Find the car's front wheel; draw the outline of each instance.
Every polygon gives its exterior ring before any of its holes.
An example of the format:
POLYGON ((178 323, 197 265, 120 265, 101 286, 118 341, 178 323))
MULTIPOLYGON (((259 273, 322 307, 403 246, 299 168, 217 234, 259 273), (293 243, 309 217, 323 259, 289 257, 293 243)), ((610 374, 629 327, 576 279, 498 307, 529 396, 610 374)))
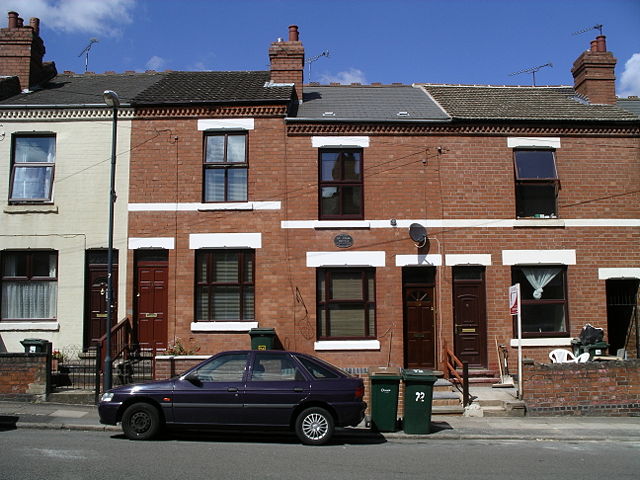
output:
POLYGON ((311 407, 301 412, 296 419, 295 430, 298 437, 304 444, 311 445, 321 445, 327 443, 331 438, 334 432, 334 420, 330 413, 324 409, 319 407, 311 407))
POLYGON ((148 440, 155 436, 159 431, 161 426, 160 415, 157 409, 153 406, 146 403, 134 403, 125 410, 122 419, 122 428, 126 437, 132 440, 148 440))

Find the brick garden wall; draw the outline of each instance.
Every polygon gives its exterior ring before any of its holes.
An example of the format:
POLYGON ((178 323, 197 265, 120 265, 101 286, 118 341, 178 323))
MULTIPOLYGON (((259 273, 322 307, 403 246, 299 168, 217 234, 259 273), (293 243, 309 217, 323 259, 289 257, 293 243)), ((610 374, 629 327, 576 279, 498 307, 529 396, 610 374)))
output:
POLYGON ((50 378, 48 374, 47 353, 0 353, 0 400, 22 400, 27 401, 46 400, 50 378))
POLYGON ((523 373, 523 395, 528 415, 533 416, 555 415, 596 416, 640 416, 640 359, 623 361, 552 364, 542 364, 534 362, 525 363, 523 373))

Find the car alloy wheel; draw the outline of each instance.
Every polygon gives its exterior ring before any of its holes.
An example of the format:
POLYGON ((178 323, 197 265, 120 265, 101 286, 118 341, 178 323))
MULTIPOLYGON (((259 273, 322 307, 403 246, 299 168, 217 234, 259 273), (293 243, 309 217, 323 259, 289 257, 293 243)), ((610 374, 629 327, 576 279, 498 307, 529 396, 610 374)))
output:
POLYGON ((324 444, 329 441, 333 434, 334 428, 333 418, 327 411, 322 408, 317 407, 313 407, 303 411, 298 417, 296 423, 296 432, 299 438, 303 443, 311 445, 319 445, 324 444))

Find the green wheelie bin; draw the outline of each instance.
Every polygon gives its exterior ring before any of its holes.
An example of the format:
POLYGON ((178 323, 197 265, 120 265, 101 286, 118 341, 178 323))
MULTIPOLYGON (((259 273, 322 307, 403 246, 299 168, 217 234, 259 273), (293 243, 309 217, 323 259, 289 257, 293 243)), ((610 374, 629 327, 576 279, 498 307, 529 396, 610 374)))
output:
POLYGON ((431 429, 432 400, 433 394, 433 386, 437 379, 431 371, 415 369, 403 371, 404 391, 404 408, 403 429, 405 433, 412 434, 425 434, 430 433, 431 429))
POLYGON ((384 432, 393 432, 397 430, 397 419, 399 388, 401 377, 400 369, 396 367, 371 367, 369 371, 371 382, 371 416, 372 428, 377 431, 384 432))
POLYGON ((274 328, 252 328, 249 333, 251 340, 251 346, 252 350, 271 350, 275 348, 276 333, 274 328))

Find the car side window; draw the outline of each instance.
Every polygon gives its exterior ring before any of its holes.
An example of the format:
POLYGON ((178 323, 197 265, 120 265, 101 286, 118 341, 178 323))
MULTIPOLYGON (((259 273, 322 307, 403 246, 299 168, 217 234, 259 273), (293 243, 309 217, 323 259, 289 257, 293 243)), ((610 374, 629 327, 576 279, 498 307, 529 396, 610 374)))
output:
POLYGON ((297 357, 307 370, 314 378, 318 379, 339 378, 339 375, 335 372, 324 366, 320 364, 303 357, 297 357))
POLYGON ((251 381, 304 381, 304 376, 289 355, 275 354, 264 352, 260 352, 255 355, 252 371, 251 381))
POLYGON ((203 365, 194 372, 199 380, 205 382, 242 382, 246 368, 248 353, 234 353, 220 356, 209 362, 203 365))

